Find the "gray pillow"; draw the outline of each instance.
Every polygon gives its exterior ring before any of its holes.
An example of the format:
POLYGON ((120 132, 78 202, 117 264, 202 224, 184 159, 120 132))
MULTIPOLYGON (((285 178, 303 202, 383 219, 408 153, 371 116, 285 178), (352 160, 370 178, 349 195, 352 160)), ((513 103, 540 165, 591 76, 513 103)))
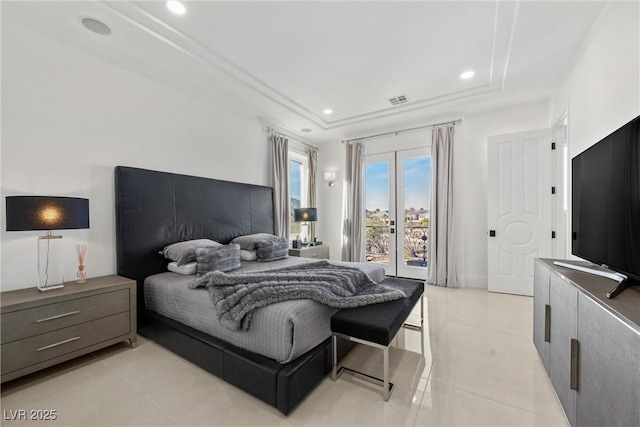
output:
POLYGON ((199 276, 203 275, 210 271, 218 271, 227 272, 241 268, 240 247, 238 244, 230 244, 226 246, 198 248, 196 251, 197 259, 196 274, 199 276))
POLYGON ((269 262, 281 259, 288 258, 288 250, 289 242, 284 238, 278 238, 275 240, 260 240, 256 242, 257 261, 262 262, 269 262))
POLYGON ((231 242, 239 244, 242 249, 250 251, 256 249, 256 242, 263 240, 276 240, 279 238, 274 235, 266 233, 256 233, 258 234, 245 235, 234 238, 231 242))
POLYGON ((219 243, 208 239, 197 239, 179 242, 166 246, 161 253, 167 258, 177 263, 178 267, 196 260, 196 249, 203 247, 218 247, 223 245, 219 243))

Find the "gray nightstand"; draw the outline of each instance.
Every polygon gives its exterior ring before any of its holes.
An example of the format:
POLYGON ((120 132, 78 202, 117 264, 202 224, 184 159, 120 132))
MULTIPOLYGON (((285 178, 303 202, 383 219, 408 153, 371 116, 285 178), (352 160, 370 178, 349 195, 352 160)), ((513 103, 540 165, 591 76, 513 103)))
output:
POLYGON ((324 259, 329 259, 329 249, 328 245, 318 245, 316 246, 309 246, 298 249, 289 249, 289 255, 291 256, 307 258, 324 259))
POLYGON ((36 288, 31 288, 5 292, 1 293, 1 383, 10 380, 129 339, 132 348, 136 346, 136 281, 114 275, 88 279, 83 285, 67 281, 63 289, 41 292, 36 288))

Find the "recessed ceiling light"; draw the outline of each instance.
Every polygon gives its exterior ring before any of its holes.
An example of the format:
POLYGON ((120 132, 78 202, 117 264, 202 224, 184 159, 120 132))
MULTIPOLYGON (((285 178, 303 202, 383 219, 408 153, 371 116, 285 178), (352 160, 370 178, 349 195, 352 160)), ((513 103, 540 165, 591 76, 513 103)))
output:
POLYGON ((461 79, 468 79, 474 76, 475 74, 475 72, 473 71, 465 71, 467 72, 463 72, 460 76, 461 79))
POLYGON ((310 133, 311 131, 312 130, 308 128, 304 128, 300 130, 305 133, 310 133))
POLYGON ((110 35, 112 31, 107 25, 102 22, 92 18, 86 17, 81 19, 81 23, 89 30, 97 34, 104 35, 110 35))
POLYGON ((180 2, 176 0, 171 0, 166 2, 167 8, 172 12, 179 15, 185 14, 186 10, 185 6, 180 2))
POLYGON ((334 112, 330 109, 324 109, 323 112, 324 114, 328 115, 333 113, 334 112))

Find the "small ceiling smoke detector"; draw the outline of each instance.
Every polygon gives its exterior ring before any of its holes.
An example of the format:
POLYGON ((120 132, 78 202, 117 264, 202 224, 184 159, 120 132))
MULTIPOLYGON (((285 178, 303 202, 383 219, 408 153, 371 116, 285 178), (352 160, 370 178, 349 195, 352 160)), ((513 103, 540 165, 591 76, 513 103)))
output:
POLYGON ((475 74, 475 72, 470 70, 470 71, 463 72, 460 76, 461 79, 468 79, 474 76, 475 74))
POLYGON ((394 106, 403 104, 409 102, 408 97, 405 95, 401 95, 391 98, 389 98, 388 101, 394 106))
POLYGON ((332 109, 327 109, 329 108, 323 110, 323 112, 324 114, 328 115, 333 113, 332 109))
POLYGON ((305 133, 310 133, 311 131, 312 130, 308 128, 304 128, 300 130, 305 133))
POLYGON ((168 9, 172 12, 176 14, 181 15, 185 14, 186 10, 185 6, 180 2, 176 0, 171 0, 166 2, 166 5, 168 9))
POLYGON ((86 17, 81 19, 81 23, 89 30, 97 34, 102 35, 110 35, 112 32, 108 26, 102 22, 92 18, 86 17))

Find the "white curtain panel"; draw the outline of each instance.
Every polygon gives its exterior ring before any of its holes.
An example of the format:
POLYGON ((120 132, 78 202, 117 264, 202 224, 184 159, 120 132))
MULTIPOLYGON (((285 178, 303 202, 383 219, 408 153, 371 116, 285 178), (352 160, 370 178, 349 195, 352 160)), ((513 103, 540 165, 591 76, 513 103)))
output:
POLYGON ((272 182, 274 203, 274 231, 277 236, 283 237, 288 239, 289 234, 290 212, 289 179, 288 138, 280 135, 271 135, 272 182))
POLYGON ((454 125, 449 125, 445 127, 435 127, 432 131, 432 183, 429 230, 430 229, 429 257, 427 277, 427 282, 435 285, 455 288, 459 287, 456 275, 456 262, 454 242, 453 167, 453 153, 454 125))
MULTIPOLYGON (((307 152, 308 158, 308 207, 317 207, 317 185, 316 181, 317 175, 317 170, 318 150, 314 148, 309 148, 307 152)), ((316 226, 315 222, 311 222, 310 231, 310 237, 313 239, 316 235, 316 226)))
POLYGON ((346 188, 346 196, 345 211, 343 225, 342 248, 342 260, 347 261, 362 262, 363 233, 364 217, 363 196, 364 188, 363 184, 364 178, 364 149, 361 142, 346 143, 346 166, 345 170, 346 188))

